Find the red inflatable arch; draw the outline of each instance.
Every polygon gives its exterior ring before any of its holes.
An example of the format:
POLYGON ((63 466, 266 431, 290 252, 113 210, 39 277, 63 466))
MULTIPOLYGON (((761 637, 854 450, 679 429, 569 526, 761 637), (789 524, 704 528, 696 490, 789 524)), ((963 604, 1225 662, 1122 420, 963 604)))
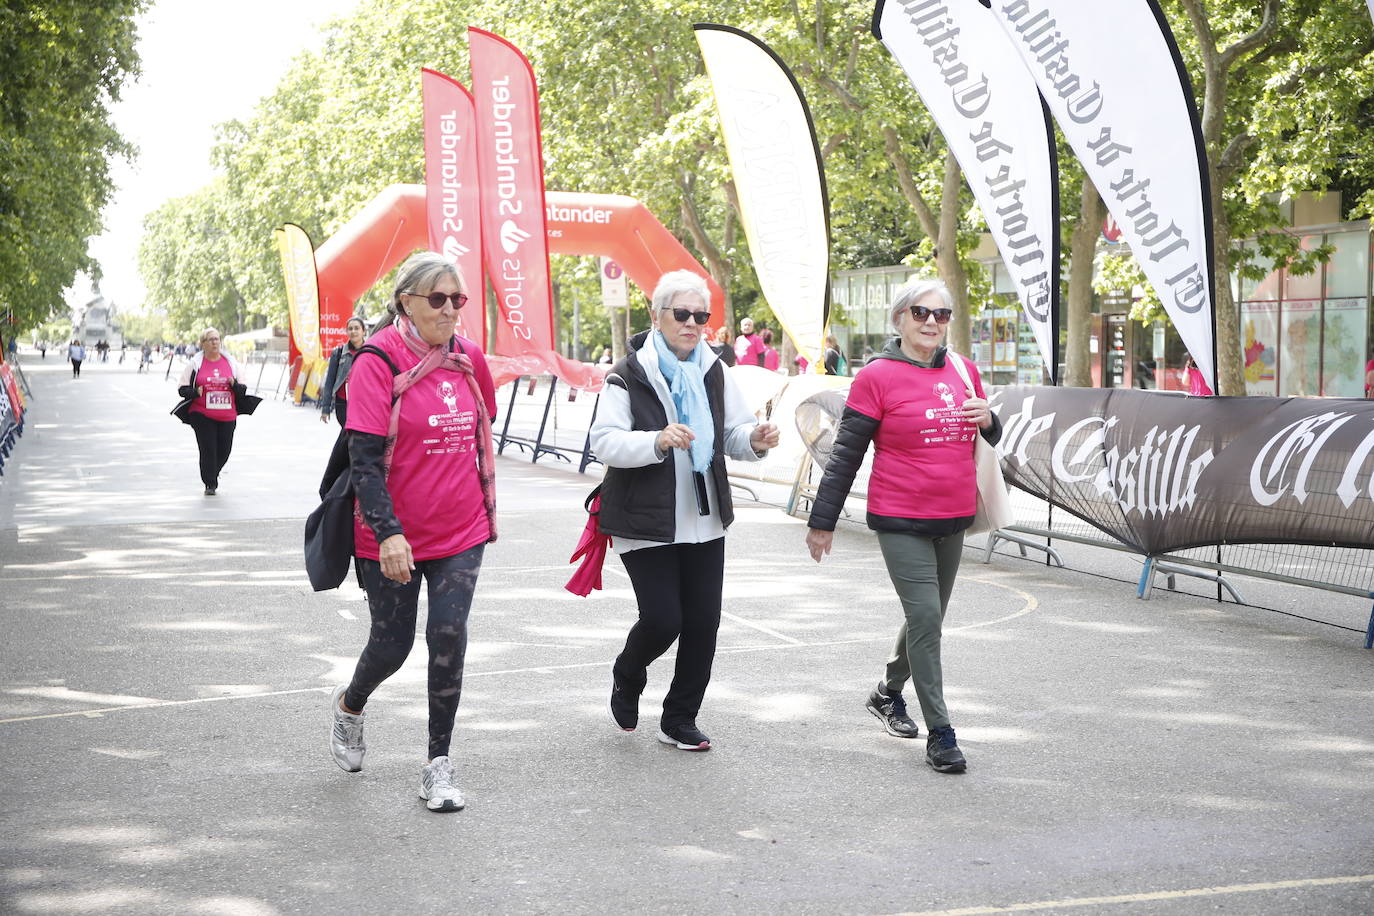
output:
MULTIPOLYGON (((724 292, 701 265, 643 204, 629 196, 584 193, 546 192, 548 244, 551 254, 607 256, 618 262, 639 288, 650 294, 662 273, 685 268, 705 277, 711 296, 712 328, 718 328, 723 320, 724 292)), ((346 339, 344 325, 358 298, 413 251, 428 246, 424 185, 395 184, 387 188, 317 249, 315 254, 320 298, 322 342, 326 351, 346 339)), ((471 326, 461 331, 472 340, 485 341, 485 334, 471 326)))

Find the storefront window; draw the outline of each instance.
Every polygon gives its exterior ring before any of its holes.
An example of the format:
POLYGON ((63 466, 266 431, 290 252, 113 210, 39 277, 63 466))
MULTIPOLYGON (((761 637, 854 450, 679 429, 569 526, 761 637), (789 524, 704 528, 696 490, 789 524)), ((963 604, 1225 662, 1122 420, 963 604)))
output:
POLYGON ((1273 268, 1273 260, 1256 252, 1251 260, 1252 266, 1256 266, 1266 272, 1264 278, 1258 281, 1244 277, 1241 282, 1241 300, 1246 301, 1275 301, 1279 299, 1281 272, 1273 268))
POLYGON ((1245 302, 1241 308, 1244 369, 1247 395, 1277 396, 1277 374, 1278 308, 1276 304, 1267 302, 1245 302))
MULTIPOLYGON (((1319 263, 1315 270, 1309 274, 1301 275, 1284 270, 1283 295, 1284 300, 1320 299, 1322 295, 1322 267, 1319 263)), ((1319 235, 1307 235, 1300 240, 1300 248, 1305 251, 1311 251, 1320 246, 1323 238, 1319 235)))
POLYGON ((1335 246, 1336 250, 1326 268, 1325 296, 1329 298, 1360 297, 1368 295, 1369 273, 1369 233, 1361 232, 1332 233, 1327 235, 1327 242, 1335 246))
POLYGON ((1322 395, 1329 397, 1364 397, 1363 382, 1366 356, 1367 311, 1365 298, 1328 299, 1324 304, 1324 328, 1322 350, 1322 395))
POLYGON ((1279 396, 1316 396, 1321 394, 1319 372, 1321 349, 1321 303, 1316 300, 1297 300, 1283 302, 1281 314, 1283 332, 1282 336, 1279 396))

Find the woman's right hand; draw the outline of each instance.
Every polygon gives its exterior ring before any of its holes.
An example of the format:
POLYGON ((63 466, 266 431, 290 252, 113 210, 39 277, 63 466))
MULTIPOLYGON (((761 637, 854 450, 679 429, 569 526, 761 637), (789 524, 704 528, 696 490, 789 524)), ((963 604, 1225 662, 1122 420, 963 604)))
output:
POLYGON ((415 568, 411 548, 403 534, 398 533, 390 536, 379 544, 379 561, 383 575, 403 585, 411 581, 411 572, 415 568))
POLYGON ((808 528, 806 543, 812 559, 819 563, 823 556, 831 552, 834 532, 812 528, 808 528))
POLYGON ((660 431, 655 441, 658 451, 666 454, 670 448, 689 448, 695 436, 690 427, 683 424, 674 423, 669 425, 660 431))
POLYGON ((330 418, 329 413, 325 412, 321 412, 320 415, 321 422, 328 423, 330 418))

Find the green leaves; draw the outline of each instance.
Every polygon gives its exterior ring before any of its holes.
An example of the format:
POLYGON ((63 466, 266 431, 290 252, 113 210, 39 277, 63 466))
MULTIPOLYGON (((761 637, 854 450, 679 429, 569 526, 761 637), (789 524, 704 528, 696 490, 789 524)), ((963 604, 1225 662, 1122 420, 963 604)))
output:
POLYGON ((38 326, 66 307, 61 294, 80 270, 99 275, 86 250, 87 240, 100 232, 100 213, 114 190, 108 173, 111 158, 131 156, 132 150, 112 127, 109 109, 125 80, 137 75, 134 19, 145 5, 144 0, 109 0, 97 3, 59 2, 9 2, 0 7, 0 305, 12 311, 21 330, 38 326))

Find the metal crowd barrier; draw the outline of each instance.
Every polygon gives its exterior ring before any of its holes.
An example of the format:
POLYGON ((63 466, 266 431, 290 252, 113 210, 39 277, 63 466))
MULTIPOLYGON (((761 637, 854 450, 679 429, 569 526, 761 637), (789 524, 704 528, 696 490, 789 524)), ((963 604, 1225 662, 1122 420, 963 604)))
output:
POLYGON ((497 454, 503 454, 509 445, 530 455, 531 464, 548 454, 571 465, 576 457, 579 472, 585 472, 589 464, 600 463, 590 451, 590 430, 599 401, 599 395, 592 395, 580 389, 564 386, 565 396, 560 396, 559 380, 553 375, 521 376, 497 391, 499 434, 495 435, 497 454))

